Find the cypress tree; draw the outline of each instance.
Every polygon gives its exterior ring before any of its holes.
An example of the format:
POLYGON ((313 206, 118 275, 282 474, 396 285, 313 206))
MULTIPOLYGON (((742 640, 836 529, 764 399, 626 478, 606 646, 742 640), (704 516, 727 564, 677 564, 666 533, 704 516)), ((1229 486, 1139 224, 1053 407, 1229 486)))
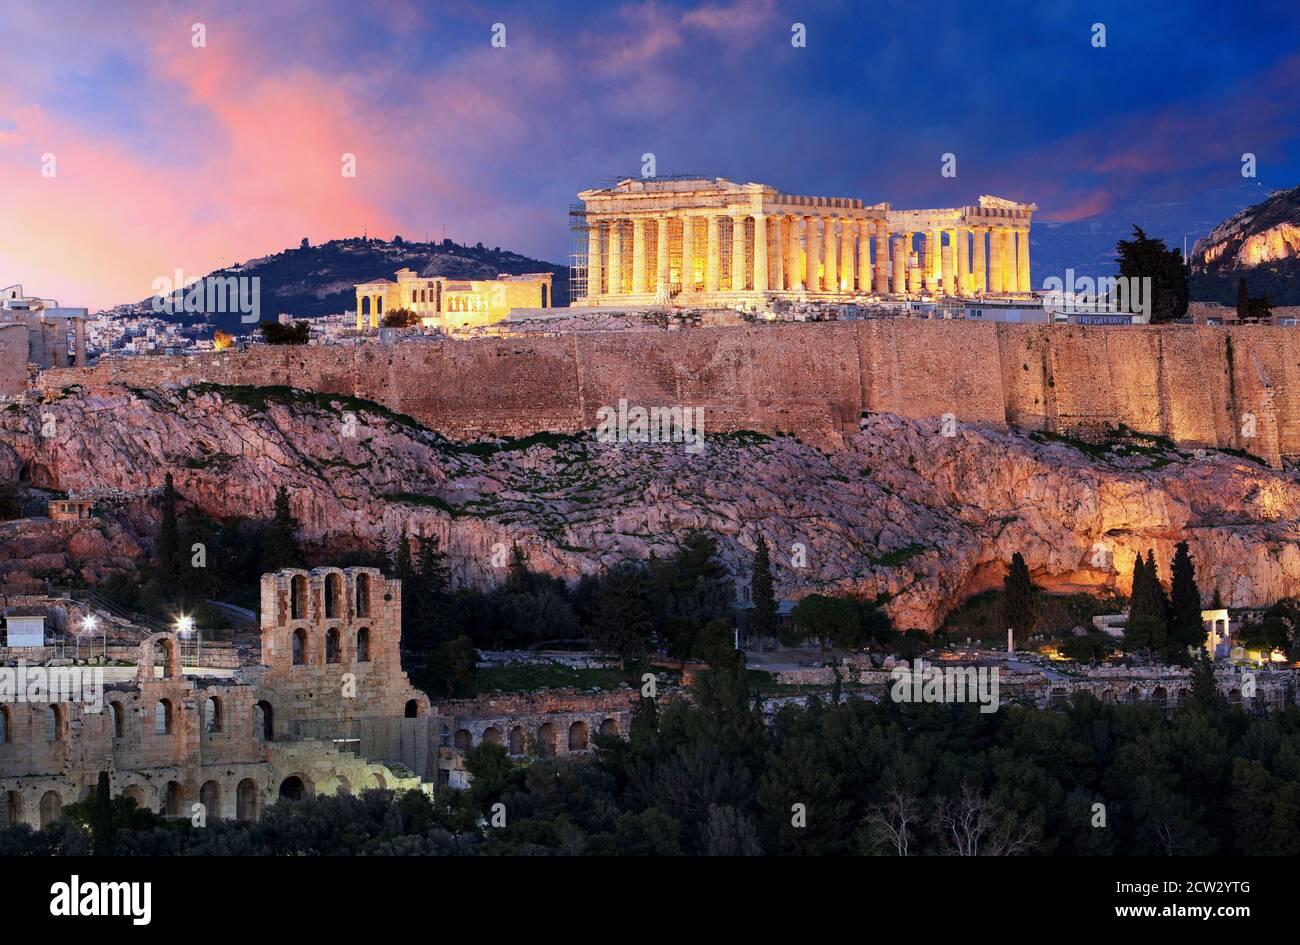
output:
POLYGON ((1130 607, 1128 616, 1130 621, 1137 617, 1148 615, 1146 608, 1148 601, 1145 566, 1140 551, 1135 556, 1132 574, 1132 583, 1130 595, 1130 607))
POLYGON ((1206 634, 1201 616, 1201 602, 1200 593, 1195 581, 1194 567, 1187 543, 1183 541, 1178 543, 1171 565, 1172 580, 1171 597, 1172 620, 1171 634, 1180 645, 1191 646, 1200 646, 1204 644, 1206 634))
POLYGON ((286 487, 282 486, 277 489, 274 505, 274 517, 266 543, 263 570, 272 571, 291 566, 296 563, 298 554, 296 545, 295 534, 297 523, 292 515, 286 487))
POLYGON ((179 531, 176 506, 177 498, 171 473, 167 473, 162 498, 162 514, 157 542, 157 555, 160 572, 168 581, 174 581, 179 577, 180 571, 179 531))
POLYGON ((1244 321, 1250 316, 1250 301, 1246 281, 1244 277, 1239 277, 1237 287, 1236 311, 1239 319, 1244 321))
POLYGON ((1167 622, 1171 614, 1171 609, 1169 599, 1159 579, 1158 570, 1152 549, 1148 549, 1145 566, 1148 591, 1150 595, 1152 611, 1154 615, 1167 622))
POLYGON ((108 772, 100 771, 98 778, 95 797, 93 834, 93 853, 97 856, 111 856, 114 830, 112 802, 108 772))
POLYGON ((761 649, 763 640, 775 636, 777 627, 776 604, 768 549, 765 539, 760 536, 758 540, 750 586, 751 598, 753 605, 751 629, 758 641, 761 649))
POLYGON ((1015 552, 1004 582, 1004 605, 1008 625, 1015 633, 1017 639, 1031 630, 1035 622, 1035 607, 1034 590, 1028 569, 1021 553, 1015 552))

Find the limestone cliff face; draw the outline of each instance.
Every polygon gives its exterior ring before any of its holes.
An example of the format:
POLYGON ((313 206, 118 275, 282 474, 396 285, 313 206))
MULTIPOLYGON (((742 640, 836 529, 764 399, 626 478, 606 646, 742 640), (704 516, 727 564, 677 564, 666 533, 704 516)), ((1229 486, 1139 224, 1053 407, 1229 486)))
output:
POLYGON ((1266 200, 1238 212, 1195 243, 1192 257, 1195 267, 1209 271, 1247 269, 1283 260, 1300 258, 1300 187, 1276 192, 1266 200))
POLYGON ((1126 586, 1134 552, 1154 546, 1165 579, 1175 542, 1190 541, 1202 590, 1235 605, 1261 604, 1300 592, 1300 484, 1294 474, 1212 451, 1198 457, 1159 443, 1084 451, 1064 441, 962 425, 948 438, 933 422, 873 414, 835 450, 825 453, 791 439, 735 434, 710 437, 704 453, 691 455, 679 444, 605 446, 588 434, 509 442, 495 450, 452 443, 394 414, 321 396, 210 387, 145 392, 112 386, 69 391, 42 404, 0 413, 0 468, 24 471, 34 485, 86 495, 111 490, 138 498, 159 487, 170 470, 182 495, 211 514, 270 517, 276 487, 287 486, 303 540, 328 550, 355 543, 384 544, 401 531, 439 537, 460 582, 489 582, 503 575, 501 550, 518 542, 532 566, 570 579, 625 558, 668 552, 685 529, 700 527, 719 535, 724 556, 746 584, 756 536, 764 534, 772 548, 779 593, 790 597, 828 589, 892 596, 888 606, 898 626, 932 629, 961 598, 1000 581, 1007 560, 1021 550, 1038 582, 1057 589, 1126 586))

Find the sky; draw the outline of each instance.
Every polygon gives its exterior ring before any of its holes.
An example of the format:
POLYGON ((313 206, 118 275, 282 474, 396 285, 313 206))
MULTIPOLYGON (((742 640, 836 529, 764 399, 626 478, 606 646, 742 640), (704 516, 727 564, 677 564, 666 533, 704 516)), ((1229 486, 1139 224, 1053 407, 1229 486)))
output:
POLYGON ((644 154, 653 154, 658 174, 689 173, 769 184, 787 192, 891 202, 895 207, 960 206, 988 193, 1038 204, 1040 220, 1077 220, 1139 202, 1182 199, 1242 181, 1242 154, 1254 154, 1259 181, 1276 188, 1300 185, 1300 2, 1187 0, 811 2, 724 0, 715 3, 385 0, 210 2, 0 0, 0 286, 20 281, 29 293, 94 310, 150 296, 154 280, 180 269, 188 277, 297 245, 363 234, 478 242, 561 263, 569 254, 568 208, 580 190, 641 174, 644 154), (941 174, 944 154, 955 155, 955 177, 941 174), (356 176, 344 176, 345 154, 354 156, 356 176))

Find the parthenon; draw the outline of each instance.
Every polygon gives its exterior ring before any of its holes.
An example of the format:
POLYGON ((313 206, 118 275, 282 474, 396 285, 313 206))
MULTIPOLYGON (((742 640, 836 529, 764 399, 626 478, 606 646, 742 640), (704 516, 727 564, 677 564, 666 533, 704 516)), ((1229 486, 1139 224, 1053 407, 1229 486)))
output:
POLYGON ((570 304, 584 306, 655 304, 759 304, 776 299, 848 301, 867 296, 1014 296, 1030 294, 1029 231, 1035 205, 982 195, 976 205, 945 209, 893 210, 888 203, 866 205, 860 199, 790 195, 758 183, 738 184, 725 179, 683 179, 625 179, 612 187, 581 191, 579 284, 586 292, 570 304))

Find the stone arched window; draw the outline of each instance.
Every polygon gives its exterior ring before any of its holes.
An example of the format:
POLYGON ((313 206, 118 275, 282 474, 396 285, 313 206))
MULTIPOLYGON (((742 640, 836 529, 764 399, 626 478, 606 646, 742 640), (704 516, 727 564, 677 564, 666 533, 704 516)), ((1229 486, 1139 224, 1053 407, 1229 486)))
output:
POLYGON ((154 727, 154 734, 171 734, 173 730, 173 708, 170 700, 162 699, 155 704, 154 727))
POLYGON ((40 827, 44 829, 57 822, 61 815, 62 799, 58 792, 50 790, 41 797, 39 810, 40 822, 40 827))
POLYGON ((601 723, 598 730, 600 735, 605 736, 618 736, 620 731, 618 721, 613 718, 606 718, 601 723))
POLYGON ((5 826, 15 826, 21 823, 24 815, 25 807, 22 796, 19 791, 7 791, 5 807, 5 826))
POLYGON ((555 755, 557 750, 556 731, 554 725, 548 722, 538 728, 537 733, 538 753, 543 757, 551 757, 555 755))
POLYGON ((307 595, 307 578, 302 575, 296 575, 291 579, 290 594, 290 613, 291 619, 305 619, 307 595))
POLYGON ((405 703, 404 718, 419 718, 419 702, 415 699, 410 699, 405 703))
POLYGON ((203 784, 200 790, 199 800, 205 809, 206 816, 212 818, 221 818, 221 786, 217 781, 209 780, 203 784))
POLYGON ((365 573, 356 575, 355 590, 355 610, 357 618, 370 617, 371 580, 369 575, 365 573))
POLYGON ((120 738, 124 737, 124 711, 120 703, 116 702, 109 702, 110 719, 113 738, 120 738))
POLYGON ((338 628, 329 628, 326 633, 325 644, 326 663, 336 663, 340 661, 340 638, 338 628))
POLYGON ((274 732, 274 721, 272 705, 264 700, 256 703, 254 710, 254 718, 255 738, 260 741, 272 741, 274 732))
POLYGON ((223 709, 221 701, 216 697, 210 697, 205 701, 204 712, 204 730, 208 733, 221 732, 223 723, 223 709))
POLYGON ((496 727, 490 727, 484 730, 482 738, 482 743, 501 745, 501 733, 496 727))
POLYGON ((170 817, 177 817, 182 814, 184 802, 182 785, 175 780, 167 781, 165 789, 163 815, 170 817))
POLYGON ((343 599, 342 576, 336 573, 327 573, 324 582, 324 606, 326 619, 336 619, 341 615, 343 599))
POLYGON ((470 731, 466 729, 460 729, 456 731, 454 738, 454 748, 461 750, 469 750, 472 746, 472 735, 470 731))
POLYGON ((10 710, 7 706, 0 706, 0 744, 9 743, 11 739, 12 726, 10 710))
POLYGON ((576 721, 569 727, 568 740, 568 747, 569 751, 582 751, 588 749, 588 727, 584 721, 576 721))
POLYGON ((517 725, 510 730, 508 742, 508 754, 516 756, 523 755, 526 748, 526 739, 524 729, 517 725))
POLYGON ((245 778, 238 783, 236 791, 236 818, 241 821, 251 821, 257 818, 258 812, 258 790, 254 780, 245 778))
POLYGON ((295 665, 305 665, 308 661, 308 648, 307 635, 305 629, 298 628, 293 631, 292 638, 292 663, 295 665))
POLYGON ((362 627, 357 631, 356 642, 356 661, 360 663, 370 662, 371 658, 370 651, 370 632, 368 627, 362 627))
POLYGON ((57 705, 46 705, 44 712, 44 734, 46 742, 54 742, 62 740, 64 719, 62 707, 57 705))

